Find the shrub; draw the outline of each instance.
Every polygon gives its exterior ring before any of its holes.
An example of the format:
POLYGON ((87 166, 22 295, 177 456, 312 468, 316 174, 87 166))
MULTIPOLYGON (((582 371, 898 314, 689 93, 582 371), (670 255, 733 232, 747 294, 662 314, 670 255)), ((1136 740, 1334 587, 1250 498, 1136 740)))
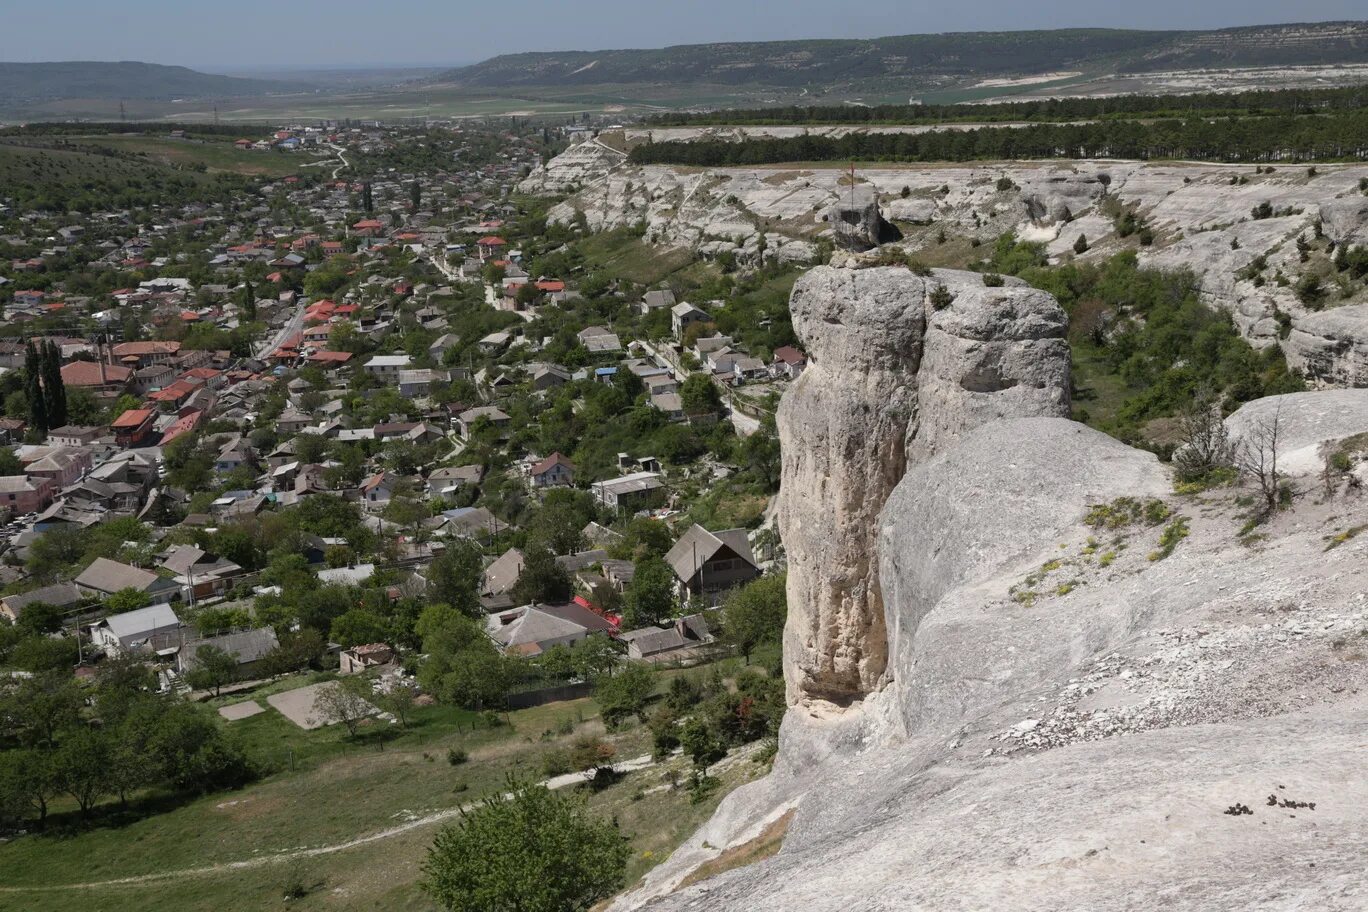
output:
POLYGON ((449 764, 453 766, 458 766, 466 763, 469 758, 466 750, 459 748, 450 748, 447 752, 447 759, 449 764))

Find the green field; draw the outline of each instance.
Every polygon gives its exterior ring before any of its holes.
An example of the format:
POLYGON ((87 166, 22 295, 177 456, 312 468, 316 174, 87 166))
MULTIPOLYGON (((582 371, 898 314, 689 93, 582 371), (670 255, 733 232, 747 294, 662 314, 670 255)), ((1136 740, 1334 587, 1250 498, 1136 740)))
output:
MULTIPOLYGON (((112 149, 122 154, 145 157, 157 163, 182 167, 203 166, 207 171, 256 176, 279 177, 304 173, 312 169, 304 166, 337 160, 332 154, 286 153, 247 151, 238 150, 231 140, 210 141, 186 140, 138 134, 105 134, 67 138, 77 146, 112 149)), ((257 133, 246 133, 243 138, 258 139, 257 133)))
MULTIPOLYGON (((121 819, 113 802, 98 825, 24 837, 0 846, 0 908, 62 912, 66 910, 207 912, 211 910, 283 908, 286 886, 300 881, 309 894, 288 907, 320 910, 435 909, 416 886, 426 849, 442 823, 480 797, 501 792, 509 774, 540 780, 542 755, 579 734, 604 732, 593 700, 581 699, 509 713, 508 724, 489 729, 474 714, 442 705, 419 709, 409 729, 370 727, 353 743, 340 725, 306 733, 273 709, 230 725, 255 759, 279 771, 240 791, 215 794, 148 817, 136 807, 121 819), (468 751, 469 762, 452 766, 446 757, 449 747, 468 751)), ((693 805, 686 790, 663 787, 669 769, 685 780, 688 761, 678 757, 633 773, 590 797, 591 808, 617 819, 634 847, 627 878, 633 883, 705 821, 725 792, 765 771, 752 761, 738 758, 721 777, 724 785, 705 801, 693 805)), ((643 726, 633 725, 608 737, 620 762, 650 753, 650 735, 643 726)), ((265 707, 264 694, 308 683, 302 675, 251 695, 265 707)), ((237 702, 247 697, 239 695, 215 703, 237 702)))

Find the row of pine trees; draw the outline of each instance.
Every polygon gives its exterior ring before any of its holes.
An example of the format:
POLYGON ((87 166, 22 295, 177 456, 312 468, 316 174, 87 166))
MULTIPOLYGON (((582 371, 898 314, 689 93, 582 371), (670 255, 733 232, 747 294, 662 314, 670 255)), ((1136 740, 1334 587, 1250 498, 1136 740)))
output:
POLYGON ((57 345, 50 340, 41 340, 36 344, 31 340, 27 343, 25 355, 25 392, 29 405, 30 427, 45 435, 50 429, 65 426, 68 421, 68 408, 65 386, 61 374, 61 353, 57 345))

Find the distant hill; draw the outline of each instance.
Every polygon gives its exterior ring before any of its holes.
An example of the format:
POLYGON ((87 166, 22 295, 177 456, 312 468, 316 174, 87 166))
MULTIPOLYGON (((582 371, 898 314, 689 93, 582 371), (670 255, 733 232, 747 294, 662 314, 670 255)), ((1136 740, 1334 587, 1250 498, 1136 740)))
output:
POLYGON ((297 83, 232 77, 202 73, 188 68, 136 62, 73 62, 0 63, 0 104, 29 104, 68 99, 165 100, 180 98, 233 97, 255 96, 299 90, 305 87, 297 83))
POLYGON ((922 82, 941 77, 1019 76, 1065 71, 1151 72, 1162 69, 1344 63, 1368 63, 1368 22, 1345 22, 1302 25, 1273 25, 1198 32, 1093 29, 912 35, 862 40, 814 40, 684 45, 652 50, 569 51, 502 55, 475 65, 443 72, 433 81, 474 88, 493 89, 538 86, 685 83, 737 86, 809 87, 877 81, 922 82))

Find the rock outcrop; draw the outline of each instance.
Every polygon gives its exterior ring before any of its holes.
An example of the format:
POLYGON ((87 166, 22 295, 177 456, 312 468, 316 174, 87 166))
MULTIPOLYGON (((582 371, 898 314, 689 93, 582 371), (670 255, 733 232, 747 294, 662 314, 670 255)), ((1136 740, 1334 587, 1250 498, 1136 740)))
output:
MULTIPOLYGON (((1302 168, 1212 164, 1115 162, 1022 163, 979 167, 870 168, 859 171, 859 179, 885 213, 909 232, 902 243, 909 251, 936 244, 941 232, 990 240, 1006 232, 1044 244, 1051 258, 1069 259, 1080 234, 1090 243, 1082 261, 1099 261, 1123 249, 1135 250, 1143 265, 1192 271, 1199 276, 1205 302, 1230 314, 1240 332, 1257 348, 1284 344, 1290 361, 1318 386, 1339 386, 1362 376, 1362 350, 1368 343, 1368 294, 1359 286, 1347 300, 1331 285, 1319 311, 1298 300, 1295 281, 1306 271, 1295 242, 1320 230, 1334 243, 1368 244, 1368 203, 1358 185, 1368 174, 1364 165, 1321 166, 1314 176, 1302 168), (1139 247, 1135 234, 1119 237, 1116 215, 1129 210, 1149 226, 1154 243, 1139 247), (1266 265, 1259 282, 1243 273, 1261 256, 1266 265), (1266 203, 1274 216, 1255 219, 1253 211, 1266 203)), ((704 171, 624 164, 612 151, 581 144, 530 176, 523 190, 584 188, 549 212, 551 220, 569 223, 582 212, 594 230, 646 222, 653 242, 691 247, 708 256, 730 251, 745 262, 757 256, 761 234, 770 256, 793 262, 811 260, 815 237, 841 238, 826 215, 850 193, 844 169, 720 168, 704 171)), ((859 236, 872 243, 876 234, 862 219, 859 236)), ((776 127, 762 132, 788 136, 793 128, 776 127)), ((716 131, 683 129, 682 134, 712 136, 716 131)))
POLYGON ((795 330, 808 352, 809 366, 782 402, 778 423, 786 458, 779 505, 779 525, 790 559, 790 620, 785 636, 790 700, 816 699, 844 705, 878 688, 886 667, 887 642, 875 547, 879 510, 910 464, 927 459, 959 433, 996 418, 1067 414, 1069 385, 1064 313, 1050 295, 1025 287, 985 287, 977 274, 942 271, 924 278, 904 268, 842 269, 818 267, 799 279, 790 302, 795 330), (941 307, 931 303, 931 292, 941 286, 953 298, 941 307))
POLYGON ((1278 417, 1281 468, 1293 492, 1292 504, 1250 532, 1247 493, 1237 488, 1175 496, 1169 470, 1154 457, 1061 417, 1013 417, 1011 412, 1054 413, 1056 315, 1028 289, 976 289, 953 274, 819 269, 795 289, 794 320, 814 359, 781 407, 785 468, 782 523, 790 557, 790 626, 785 671, 799 700, 786 716, 773 773, 732 793, 706 827, 613 908, 678 912, 979 910, 989 908, 1173 910, 1358 910, 1368 906, 1362 859, 1368 848, 1368 787, 1362 738, 1368 722, 1368 502, 1347 479, 1368 466, 1368 451, 1349 439, 1368 433, 1368 389, 1305 393, 1250 402, 1227 421, 1238 442, 1278 417), (777 856, 681 890, 683 876, 728 848, 740 850, 786 815, 793 816, 777 856), (1358 465, 1329 486, 1319 471, 1331 446, 1358 465), (907 306, 939 282, 956 294, 948 307, 907 306), (832 689, 859 698, 838 711, 820 697, 832 689))

